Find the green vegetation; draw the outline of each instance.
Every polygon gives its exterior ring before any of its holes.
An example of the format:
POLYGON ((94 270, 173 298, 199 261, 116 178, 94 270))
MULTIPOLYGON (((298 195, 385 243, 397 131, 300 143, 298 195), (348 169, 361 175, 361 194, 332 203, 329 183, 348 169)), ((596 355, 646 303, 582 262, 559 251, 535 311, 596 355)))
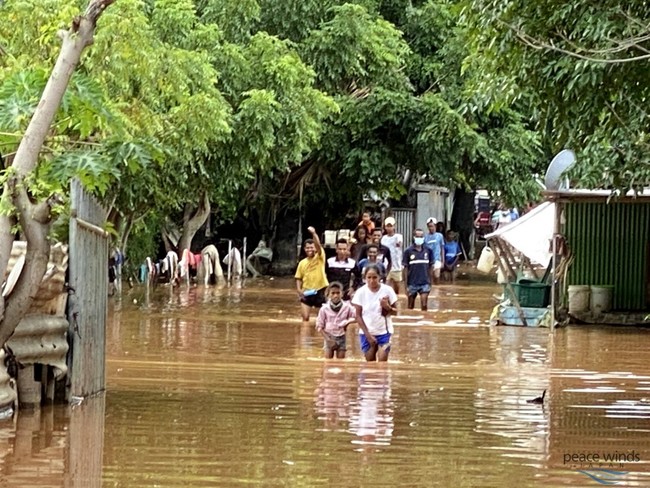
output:
POLYGON ((471 27, 472 56, 466 61, 470 71, 478 75, 474 83, 476 90, 485 94, 486 103, 493 105, 518 103, 535 123, 550 153, 566 147, 576 149, 578 162, 573 173, 574 180, 585 187, 601 187, 639 190, 650 181, 650 156, 648 134, 650 118, 647 108, 650 91, 650 81, 647 75, 650 58, 650 22, 645 2, 623 2, 619 0, 606 0, 595 2, 584 0, 571 1, 545 0, 526 2, 515 0, 469 0, 462 15, 471 27))
MULTIPOLYGON (((475 188, 486 188, 516 206, 536 197, 538 190, 532 176, 544 171, 550 155, 564 147, 573 147, 580 157, 573 178, 584 186, 641 187, 649 178, 647 98, 648 26, 644 5, 616 2, 505 1, 324 0, 118 0, 101 16, 94 41, 78 66, 45 140, 32 184, 42 194, 65 193, 71 177, 76 176, 106 202, 122 248, 134 241, 133 251, 151 252, 155 233, 180 234, 178 248, 189 247, 194 235, 212 212, 223 222, 243 214, 260 230, 272 236, 278 218, 297 205, 302 190, 306 205, 317 208, 332 222, 344 210, 359 208, 367 190, 398 198, 408 193, 407 177, 461 189, 470 199, 475 188)), ((10 161, 33 114, 61 45, 56 33, 68 24, 87 2, 63 0, 13 0, 0 4, 0 151, 10 161)), ((457 217, 456 228, 471 227, 471 216, 457 217)))

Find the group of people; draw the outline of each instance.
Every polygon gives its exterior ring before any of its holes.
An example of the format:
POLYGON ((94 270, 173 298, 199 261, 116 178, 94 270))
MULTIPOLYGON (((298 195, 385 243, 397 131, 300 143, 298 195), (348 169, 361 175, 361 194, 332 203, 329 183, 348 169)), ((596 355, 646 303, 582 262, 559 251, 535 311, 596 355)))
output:
POLYGON ((392 316, 397 313, 398 293, 403 282, 409 309, 413 309, 419 294, 421 310, 426 311, 431 285, 439 283, 442 273, 446 273, 453 282, 461 251, 454 232, 448 231, 443 238, 444 229, 433 217, 427 220, 427 234, 420 228, 413 230, 412 242, 405 250, 403 236, 396 232, 396 218, 386 217, 383 228, 376 228, 368 212, 364 214, 351 240, 339 239, 336 243, 336 255, 327 259, 316 229, 308 227, 311 237, 304 242, 305 258, 299 262, 295 275, 297 293, 300 301, 303 324, 308 324, 311 308, 319 309, 315 327, 324 337, 325 358, 345 358, 347 326, 358 323, 361 348, 368 361, 387 361, 393 332, 392 316))
POLYGON ((477 231, 479 237, 483 237, 488 234, 518 219, 520 216, 519 212, 517 208, 509 208, 502 204, 501 204, 490 213, 489 209, 479 210, 476 214, 474 222, 474 226, 477 231))

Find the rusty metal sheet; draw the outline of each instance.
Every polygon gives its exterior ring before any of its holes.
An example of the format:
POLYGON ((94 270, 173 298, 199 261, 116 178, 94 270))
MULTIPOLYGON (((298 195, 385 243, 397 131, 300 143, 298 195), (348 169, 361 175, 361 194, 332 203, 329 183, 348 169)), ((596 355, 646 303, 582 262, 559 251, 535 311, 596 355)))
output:
POLYGON ((9 375, 5 366, 6 352, 0 348, 0 418, 4 418, 7 412, 10 416, 13 412, 12 408, 17 398, 17 392, 15 386, 15 382, 9 375))
MULTIPOLYGON (((43 311, 49 301, 55 299, 64 292, 65 278, 68 262, 68 246, 61 243, 58 243, 51 246, 50 257, 47 268, 34 300, 34 302, 30 311, 43 311)), ((12 291, 20 274, 24 261, 24 256, 26 252, 26 242, 22 241, 15 241, 13 244, 10 258, 4 279, 3 295, 8 296, 12 291), (12 274, 15 267, 16 269, 12 274)))
POLYGON ((67 320, 63 317, 44 314, 32 314, 24 317, 20 322, 11 338, 7 344, 13 351, 18 361, 23 364, 44 364, 53 366, 55 370, 55 376, 59 378, 67 373, 66 356, 69 347, 66 337, 69 325, 67 320))

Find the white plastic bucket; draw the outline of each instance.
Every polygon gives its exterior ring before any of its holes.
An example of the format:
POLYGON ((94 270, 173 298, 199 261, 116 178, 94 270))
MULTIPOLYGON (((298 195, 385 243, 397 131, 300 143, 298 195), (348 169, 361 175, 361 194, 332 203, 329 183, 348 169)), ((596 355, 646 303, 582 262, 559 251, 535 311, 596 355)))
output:
POLYGON ((579 313, 588 311, 590 306, 590 286, 586 285, 570 285, 568 288, 569 313, 579 313))
POLYGON ((492 249, 486 246, 483 249, 477 264, 477 269, 482 272, 486 273, 490 273, 492 271, 495 257, 492 249))
POLYGON ((591 291, 590 305, 592 313, 601 313, 610 311, 612 307, 613 287, 605 285, 603 286, 591 286, 591 291))

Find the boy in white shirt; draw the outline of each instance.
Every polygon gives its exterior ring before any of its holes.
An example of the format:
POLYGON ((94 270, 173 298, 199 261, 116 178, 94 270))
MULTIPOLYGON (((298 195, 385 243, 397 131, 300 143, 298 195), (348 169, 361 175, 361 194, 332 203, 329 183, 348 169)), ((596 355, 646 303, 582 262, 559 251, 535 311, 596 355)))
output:
POLYGON ((395 231, 396 220, 392 217, 387 217, 384 222, 386 233, 381 240, 381 244, 385 246, 390 250, 391 256, 391 268, 387 278, 387 284, 392 287, 395 293, 399 295, 399 283, 403 281, 402 271, 403 267, 403 236, 395 231))

